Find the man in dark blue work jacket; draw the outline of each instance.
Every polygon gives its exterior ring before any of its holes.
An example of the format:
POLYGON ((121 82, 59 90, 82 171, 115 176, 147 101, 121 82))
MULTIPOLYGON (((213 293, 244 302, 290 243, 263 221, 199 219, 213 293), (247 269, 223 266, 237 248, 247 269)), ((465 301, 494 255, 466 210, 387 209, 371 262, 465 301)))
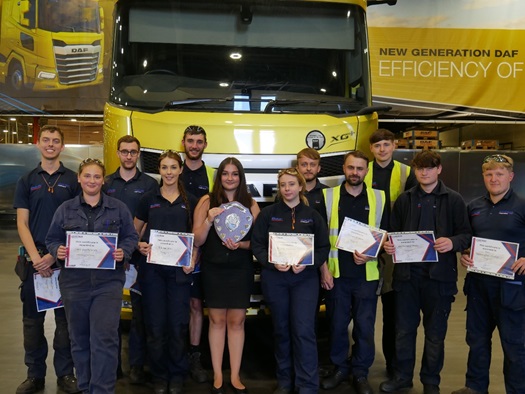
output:
MULTIPOLYGON (((119 168, 105 179, 103 190, 106 194, 124 202, 134 218, 139 201, 146 192, 158 189, 158 181, 143 173, 136 167, 140 157, 140 142, 135 136, 125 135, 117 141, 117 153, 120 163, 119 168)), ((132 306, 132 319, 129 334, 129 350, 128 348, 130 371, 129 378, 131 384, 142 384, 146 383, 144 368, 146 357, 146 335, 144 323, 141 291, 136 281, 130 290, 130 298, 132 306)), ((138 250, 133 253, 130 263, 137 267, 142 257, 138 250)), ((119 358, 119 368, 117 375, 122 373, 119 358)))
MULTIPOLYGON (((417 261, 395 265, 393 285, 396 305, 396 333, 394 378, 380 384, 380 390, 384 392, 394 392, 412 387, 416 350, 416 336, 422 313, 425 338, 420 377, 424 387, 424 394, 439 394, 440 374, 444 361, 444 342, 447 330, 448 319, 457 289, 457 252, 461 252, 470 246, 471 232, 465 204, 458 193, 446 187, 438 178, 442 170, 440 154, 425 149, 414 156, 412 164, 417 179, 418 185, 401 194, 395 202, 391 215, 390 231, 395 232, 433 232, 435 237, 434 249, 437 253, 438 262, 417 261)), ((395 245, 389 240, 384 246, 386 253, 395 254, 395 245)))
MULTIPOLYGON (((499 269, 497 276, 476 272, 476 258, 467 254, 462 255, 461 264, 473 271, 468 273, 465 280, 464 291, 467 297, 467 331, 466 340, 470 349, 468 359, 466 378, 466 386, 452 394, 475 394, 488 392, 492 336, 494 329, 498 329, 504 356, 504 364, 503 368, 506 393, 525 393, 525 232, 525 200, 516 194, 510 186, 514 176, 512 159, 505 155, 496 154, 485 157, 482 166, 484 183, 488 193, 472 201, 468 206, 468 213, 474 237, 516 243, 520 244, 515 262, 512 258, 504 269, 499 269)), ((502 258, 510 257, 502 253, 502 258)))

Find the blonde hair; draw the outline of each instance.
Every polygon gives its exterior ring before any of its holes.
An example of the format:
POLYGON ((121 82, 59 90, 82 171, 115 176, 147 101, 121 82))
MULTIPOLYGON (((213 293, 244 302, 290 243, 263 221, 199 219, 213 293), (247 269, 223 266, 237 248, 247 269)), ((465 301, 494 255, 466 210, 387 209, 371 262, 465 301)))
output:
MULTIPOLYGON (((308 201, 305 195, 306 189, 306 181, 303 175, 295 168, 288 168, 279 171, 278 176, 278 183, 280 179, 283 175, 288 175, 296 177, 301 187, 299 194, 300 199, 305 205, 309 205, 308 201)), ((280 192, 280 188, 278 184, 278 187, 277 196, 279 200, 283 200, 282 196, 280 192)))
POLYGON ((486 157, 483 161, 482 168, 482 172, 499 168, 505 168, 511 172, 513 172, 513 159, 507 155, 501 154, 494 154, 486 157))

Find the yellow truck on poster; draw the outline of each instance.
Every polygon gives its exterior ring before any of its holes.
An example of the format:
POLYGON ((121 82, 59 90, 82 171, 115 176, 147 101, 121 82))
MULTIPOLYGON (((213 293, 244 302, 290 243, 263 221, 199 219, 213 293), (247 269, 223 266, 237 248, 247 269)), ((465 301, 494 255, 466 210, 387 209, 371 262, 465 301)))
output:
POLYGON ((103 81, 103 52, 104 44, 103 27, 103 11, 97 0, 70 0, 66 1, 50 0, 0 0, 0 83, 4 84, 7 92, 13 95, 24 90, 43 91, 61 90, 98 84, 103 81))

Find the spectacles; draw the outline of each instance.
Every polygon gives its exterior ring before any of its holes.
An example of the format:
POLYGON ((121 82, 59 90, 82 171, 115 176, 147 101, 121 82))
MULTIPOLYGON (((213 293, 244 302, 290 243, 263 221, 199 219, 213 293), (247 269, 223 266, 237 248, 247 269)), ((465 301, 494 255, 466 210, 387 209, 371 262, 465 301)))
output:
POLYGON ((507 157, 503 155, 497 154, 493 154, 495 155, 490 155, 485 157, 483 161, 483 164, 493 161, 500 163, 506 163, 510 164, 510 163, 507 157))
POLYGON ((126 156, 131 155, 132 157, 136 157, 138 155, 139 151, 137 150, 127 150, 123 149, 118 151, 121 155, 126 156))

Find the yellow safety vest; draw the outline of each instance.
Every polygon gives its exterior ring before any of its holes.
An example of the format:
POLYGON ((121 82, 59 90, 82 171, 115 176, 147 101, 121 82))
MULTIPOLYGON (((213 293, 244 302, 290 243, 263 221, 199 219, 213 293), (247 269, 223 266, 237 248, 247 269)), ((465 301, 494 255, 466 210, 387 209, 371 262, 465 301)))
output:
MULTIPOLYGON (((338 249, 335 247, 339 233, 339 218, 338 216, 341 185, 333 188, 323 189, 323 194, 325 199, 329 229, 329 238, 331 246, 328 261, 328 267, 334 278, 338 278, 340 274, 338 256, 338 249)), ((368 225, 379 229, 385 204, 385 192, 368 187, 366 189, 368 202, 370 207, 368 221, 368 225)), ((379 280, 379 275, 378 264, 377 260, 371 260, 366 263, 366 277, 367 281, 379 280)))
MULTIPOLYGON (((394 166, 392 170, 390 182, 390 188, 389 192, 391 209, 394 203, 401 193, 405 192, 405 186, 409 175, 411 170, 410 166, 404 164, 394 160, 394 166)), ((368 188, 372 188, 373 178, 373 166, 374 162, 370 162, 368 167, 369 171, 365 177, 364 181, 368 188)))
POLYGON ((205 165, 205 168, 208 180, 209 186, 209 192, 211 192, 213 188, 216 169, 213 168, 205 165))

